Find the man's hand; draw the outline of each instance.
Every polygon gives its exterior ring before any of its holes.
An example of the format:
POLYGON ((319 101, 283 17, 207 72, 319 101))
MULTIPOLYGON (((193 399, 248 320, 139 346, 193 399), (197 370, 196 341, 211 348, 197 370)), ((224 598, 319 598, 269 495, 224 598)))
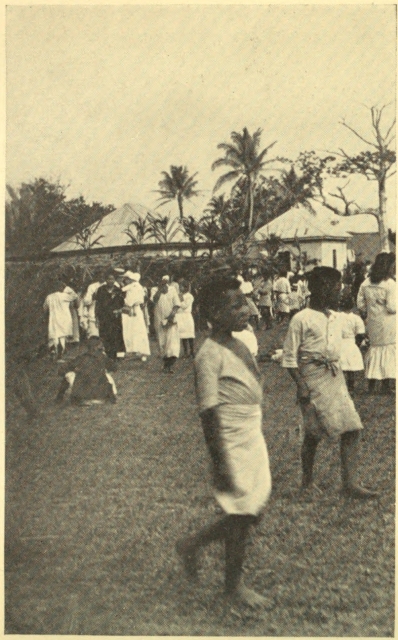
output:
POLYGON ((300 404, 308 404, 310 401, 310 391, 307 384, 301 379, 297 382, 297 399, 300 404))

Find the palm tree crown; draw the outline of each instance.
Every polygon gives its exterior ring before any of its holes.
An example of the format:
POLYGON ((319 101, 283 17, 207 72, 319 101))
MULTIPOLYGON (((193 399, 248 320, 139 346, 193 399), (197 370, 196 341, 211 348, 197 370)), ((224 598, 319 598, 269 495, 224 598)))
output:
POLYGON ((253 222, 253 191, 256 180, 259 174, 272 160, 266 160, 264 159, 269 149, 273 147, 276 142, 276 140, 260 152, 259 151, 262 130, 258 129, 251 135, 245 126, 242 133, 234 132, 231 133, 232 143, 220 143, 216 148, 221 149, 225 152, 225 156, 218 159, 212 164, 212 171, 222 166, 226 166, 231 168, 231 170, 219 177, 214 188, 214 192, 221 188, 225 183, 232 180, 236 182, 240 179, 244 179, 248 193, 249 205, 249 218, 248 222, 249 230, 251 230, 253 222))
POLYGON ((194 189, 198 182, 195 178, 197 173, 190 176, 187 167, 171 165, 169 174, 165 171, 162 172, 163 177, 158 184, 160 188, 156 192, 160 194, 160 202, 159 207, 176 199, 178 204, 180 219, 183 219, 184 215, 183 208, 183 200, 189 199, 194 196, 198 195, 198 191, 194 189))

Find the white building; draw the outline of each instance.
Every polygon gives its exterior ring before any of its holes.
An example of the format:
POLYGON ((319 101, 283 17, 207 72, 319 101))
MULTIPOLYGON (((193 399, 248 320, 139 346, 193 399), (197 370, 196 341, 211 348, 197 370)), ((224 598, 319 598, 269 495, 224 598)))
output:
POLYGON ((373 232, 377 221, 373 216, 366 214, 345 217, 336 215, 326 207, 311 199, 310 208, 303 205, 298 205, 262 227, 256 233, 256 238, 259 243, 272 235, 279 237, 284 242, 281 251, 290 250, 293 257, 298 255, 298 243, 302 252, 305 252, 309 260, 316 260, 319 265, 329 266, 342 270, 348 262, 353 261, 355 257, 354 252, 349 248, 352 236, 362 232, 361 226, 366 233, 371 228, 373 232))

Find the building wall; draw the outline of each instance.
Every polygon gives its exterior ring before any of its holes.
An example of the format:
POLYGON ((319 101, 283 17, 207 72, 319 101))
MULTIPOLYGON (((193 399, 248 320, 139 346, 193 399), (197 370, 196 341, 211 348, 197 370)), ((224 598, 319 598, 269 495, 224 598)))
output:
POLYGON ((321 265, 328 266, 337 268, 338 270, 342 270, 346 266, 347 262, 347 245, 346 241, 325 241, 321 243, 322 253, 321 265))

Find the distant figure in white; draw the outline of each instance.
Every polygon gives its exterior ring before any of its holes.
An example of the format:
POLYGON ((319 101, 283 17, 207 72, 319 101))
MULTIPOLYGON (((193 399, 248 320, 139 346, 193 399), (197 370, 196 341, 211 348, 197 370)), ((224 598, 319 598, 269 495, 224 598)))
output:
POLYGON ((194 319, 192 313, 192 309, 194 298, 190 290, 190 284, 186 281, 181 281, 179 287, 180 308, 176 316, 180 339, 182 344, 185 357, 194 357, 195 355, 194 345, 195 335, 195 330, 194 319))
POLYGON ((124 283, 122 290, 125 294, 125 298, 122 316, 123 336, 126 352, 140 356, 142 361, 146 361, 150 354, 150 350, 147 327, 145 321, 142 306, 144 304, 145 294, 143 287, 139 284, 140 274, 136 272, 127 271, 124 275, 123 279, 124 283))
POLYGON ((96 303, 94 297, 97 291, 102 284, 106 284, 102 280, 101 276, 97 274, 98 276, 95 282, 91 283, 87 288, 86 294, 83 299, 83 309, 85 319, 84 322, 84 326, 86 330, 88 339, 93 336, 98 337, 99 333, 97 322, 95 309, 96 303))
POLYGON ((152 288, 152 292, 154 307, 154 322, 159 344, 160 353, 164 362, 163 372, 167 373, 173 373, 173 366, 180 354, 180 339, 178 327, 175 317, 181 305, 179 296, 175 287, 169 284, 170 280, 169 275, 164 275, 161 280, 158 287, 152 288))
POLYGON ((70 304, 76 301, 78 297, 76 293, 62 282, 56 284, 56 291, 47 296, 44 303, 44 310, 49 312, 48 329, 48 345, 56 357, 61 358, 65 351, 66 339, 73 336, 73 325, 70 304))

